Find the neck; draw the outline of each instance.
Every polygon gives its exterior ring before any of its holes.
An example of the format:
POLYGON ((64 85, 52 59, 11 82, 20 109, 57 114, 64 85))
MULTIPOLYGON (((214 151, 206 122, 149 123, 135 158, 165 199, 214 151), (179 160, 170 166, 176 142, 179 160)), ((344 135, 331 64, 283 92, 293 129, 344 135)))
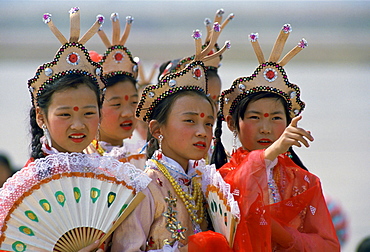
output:
POLYGON ((123 146, 123 139, 118 140, 112 139, 105 137, 101 136, 99 140, 102 141, 103 141, 112 145, 112 146, 116 146, 121 147, 123 146))
POLYGON ((180 158, 172 157, 171 155, 167 155, 164 153, 162 154, 166 156, 166 157, 171 159, 178 163, 184 170, 186 174, 188 170, 189 161, 188 159, 180 158))

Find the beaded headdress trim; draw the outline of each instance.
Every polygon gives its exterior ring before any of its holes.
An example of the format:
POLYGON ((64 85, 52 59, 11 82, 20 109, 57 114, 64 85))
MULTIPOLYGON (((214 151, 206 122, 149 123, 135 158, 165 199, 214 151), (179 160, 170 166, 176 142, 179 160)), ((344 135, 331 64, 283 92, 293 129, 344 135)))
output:
MULTIPOLYGON (((217 40, 222 31, 230 21, 234 18, 234 14, 232 12, 222 23, 222 19, 224 12, 223 8, 216 11, 216 12, 212 28, 212 23, 210 19, 206 18, 204 22, 207 31, 207 35, 204 43, 201 47, 205 55, 211 55, 217 52, 218 54, 218 57, 214 57, 206 62, 205 63, 205 69, 216 69, 220 66, 220 62, 222 59, 222 53, 218 53, 221 49, 220 48, 217 43, 217 40)), ((171 62, 166 68, 161 75, 160 78, 169 73, 173 73, 178 71, 182 69, 188 64, 195 59, 195 55, 187 57, 171 62)))
POLYGON ((247 77, 240 77, 234 80, 231 88, 221 92, 220 101, 220 111, 224 120, 227 114, 231 115, 239 102, 246 96, 254 93, 263 91, 277 94, 281 96, 286 100, 291 118, 292 118, 298 115, 303 111, 305 104, 300 98, 300 88, 296 85, 289 82, 287 75, 283 67, 291 59, 304 48, 307 47, 307 43, 305 39, 301 39, 297 46, 285 55, 282 60, 278 61, 280 57, 286 41, 292 29, 290 24, 285 24, 282 28, 277 39, 267 62, 265 61, 264 56, 258 42, 258 33, 253 33, 249 35, 249 37, 260 65, 257 68, 251 76, 247 77))
POLYGON ((108 78, 117 75, 122 74, 127 75, 135 79, 137 78, 138 74, 138 65, 134 60, 130 51, 124 46, 130 33, 132 22, 133 24, 134 18, 131 16, 126 16, 126 25, 123 33, 120 39, 120 26, 119 17, 118 13, 112 13, 111 18, 113 30, 112 35, 112 41, 111 43, 103 29, 99 29, 98 33, 102 41, 107 48, 107 50, 101 59, 100 63, 103 67, 103 73, 104 77, 108 78))
MULTIPOLYGON (((141 98, 136 111, 136 117, 141 120, 146 121, 150 121, 152 113, 154 109, 158 104, 161 101, 166 97, 182 90, 192 90, 201 92, 207 94, 208 89, 207 86, 207 82, 206 71, 204 65, 207 61, 217 57, 230 47, 230 42, 226 41, 225 45, 218 52, 208 56, 208 48, 202 50, 201 34, 199 30, 193 30, 193 37, 195 41, 196 53, 192 62, 191 62, 180 71, 162 76, 158 84, 153 85, 149 85, 143 90, 141 98)), ((215 41, 218 35, 213 35, 210 41, 215 41)))
POLYGON ((90 77, 95 84, 102 90, 105 86, 105 80, 102 76, 102 67, 97 63, 92 61, 87 50, 84 45, 98 30, 101 25, 104 21, 104 17, 100 15, 97 16, 97 20, 85 34, 79 39, 80 33, 80 12, 78 7, 74 7, 69 11, 70 15, 70 37, 69 42, 55 26, 51 18, 52 14, 46 13, 43 16, 43 21, 47 24, 58 40, 62 43, 62 47, 58 51, 53 61, 45 63, 38 68, 34 77, 28 81, 28 87, 31 94, 32 103, 36 108, 38 96, 43 93, 45 86, 66 75, 73 74, 80 74, 90 77))

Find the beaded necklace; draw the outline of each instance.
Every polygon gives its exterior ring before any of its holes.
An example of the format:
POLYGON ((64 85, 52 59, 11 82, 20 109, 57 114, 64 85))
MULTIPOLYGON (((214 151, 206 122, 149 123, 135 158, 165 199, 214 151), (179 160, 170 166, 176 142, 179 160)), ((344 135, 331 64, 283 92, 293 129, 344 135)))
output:
POLYGON ((163 160, 163 158, 160 162, 157 158, 153 157, 151 158, 154 159, 158 162, 159 162, 163 165, 168 169, 172 171, 177 174, 179 175, 177 175, 174 176, 174 177, 176 180, 178 176, 179 178, 179 176, 180 175, 184 177, 190 181, 193 178, 198 174, 195 173, 194 175, 190 176, 187 174, 180 171, 174 166, 163 160))
POLYGON ((153 159, 150 160, 155 163, 158 168, 169 181, 173 187, 176 193, 181 199, 184 203, 187 210, 190 216, 193 221, 199 224, 203 222, 204 216, 203 201, 203 197, 201 191, 201 184, 192 179, 194 190, 193 195, 189 194, 187 194, 169 172, 167 168, 161 163, 157 160, 153 159), (197 214, 193 212, 194 210, 200 213, 198 217, 197 214), (193 204, 189 201, 194 201, 195 204, 193 204))

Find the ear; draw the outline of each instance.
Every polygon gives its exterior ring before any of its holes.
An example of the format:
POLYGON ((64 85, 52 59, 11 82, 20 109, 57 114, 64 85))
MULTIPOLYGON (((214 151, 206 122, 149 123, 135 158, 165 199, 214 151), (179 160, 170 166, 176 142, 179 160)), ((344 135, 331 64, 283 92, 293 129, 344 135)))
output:
POLYGON ((162 134, 161 132, 161 128, 159 122, 156 120, 151 120, 149 123, 149 131, 152 135, 154 137, 157 139, 160 137, 158 136, 162 134))
POLYGON ((39 127, 42 128, 42 125, 44 125, 46 120, 45 115, 40 107, 36 107, 36 121, 39 127))
POLYGON ((234 121, 231 115, 227 115, 225 119, 226 119, 227 125, 229 129, 229 130, 233 132, 235 130, 236 130, 235 122, 234 121))

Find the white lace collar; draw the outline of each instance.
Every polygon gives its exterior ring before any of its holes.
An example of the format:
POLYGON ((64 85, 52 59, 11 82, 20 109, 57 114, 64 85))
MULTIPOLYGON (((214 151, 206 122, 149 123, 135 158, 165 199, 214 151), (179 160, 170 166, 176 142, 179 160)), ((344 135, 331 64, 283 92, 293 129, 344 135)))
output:
POLYGON ((127 157, 134 154, 138 154, 142 148, 145 144, 145 140, 140 140, 135 143, 128 143, 123 141, 123 142, 122 146, 115 146, 111 144, 104 141, 99 141, 99 145, 105 150, 104 156, 111 156, 117 159, 119 159, 127 157))
MULTIPOLYGON (((160 162, 164 165, 165 165, 169 172, 170 172, 171 176, 176 177, 174 178, 183 177, 189 179, 191 179, 195 174, 196 176, 196 172, 193 166, 193 162, 191 161, 188 162, 188 168, 186 173, 185 171, 181 165, 176 161, 173 159, 166 156, 162 153, 162 157, 161 160, 157 160, 160 162)), ((153 156, 156 157, 158 153, 156 150, 153 156)))

